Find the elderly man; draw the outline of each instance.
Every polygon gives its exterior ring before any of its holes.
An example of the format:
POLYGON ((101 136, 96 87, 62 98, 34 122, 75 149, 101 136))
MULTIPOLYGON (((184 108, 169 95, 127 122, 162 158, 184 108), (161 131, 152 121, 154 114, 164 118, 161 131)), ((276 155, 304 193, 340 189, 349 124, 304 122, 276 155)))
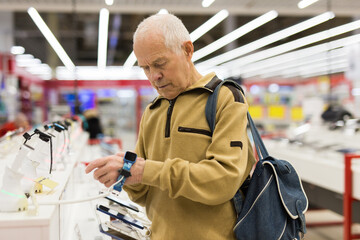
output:
MULTIPOLYGON (((151 232, 151 239, 166 240, 181 239, 227 240, 235 238, 232 229, 235 225, 236 217, 232 201, 234 195, 249 174, 254 162, 251 146, 246 133, 247 119, 246 115, 248 107, 243 96, 229 86, 221 89, 217 106, 216 127, 212 134, 205 117, 205 106, 208 97, 220 80, 212 73, 202 76, 196 69, 191 60, 194 50, 188 31, 179 19, 172 14, 165 15, 153 15, 140 23, 134 35, 134 51, 140 66, 159 95, 146 109, 142 117, 138 139, 135 151, 138 156, 124 187, 132 200, 145 207, 148 218, 152 221, 151 232)), ((95 169, 93 177, 108 187, 115 183, 119 175, 118 170, 122 168, 124 152, 119 154, 95 160, 86 169, 87 174, 95 169)))

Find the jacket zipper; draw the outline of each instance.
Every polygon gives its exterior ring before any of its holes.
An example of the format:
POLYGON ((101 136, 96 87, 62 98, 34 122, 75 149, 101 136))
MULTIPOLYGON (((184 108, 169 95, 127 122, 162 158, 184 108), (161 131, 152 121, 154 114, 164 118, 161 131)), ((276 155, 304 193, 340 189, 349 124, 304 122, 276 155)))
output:
POLYGON ((174 104, 176 100, 176 97, 175 99, 169 100, 169 106, 167 112, 167 117, 165 129, 165 138, 171 137, 170 136, 170 129, 171 117, 173 110, 174 104))

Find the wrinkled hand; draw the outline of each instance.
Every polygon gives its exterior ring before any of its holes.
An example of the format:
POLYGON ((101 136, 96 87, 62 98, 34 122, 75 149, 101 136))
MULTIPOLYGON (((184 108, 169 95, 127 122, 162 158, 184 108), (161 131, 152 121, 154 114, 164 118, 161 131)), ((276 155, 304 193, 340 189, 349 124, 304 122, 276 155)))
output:
MULTIPOLYGON (((123 167, 123 158, 125 154, 124 152, 120 152, 115 155, 112 155, 97 159, 89 163, 85 170, 87 174, 96 169, 93 173, 93 177, 101 183, 103 183, 106 187, 110 187, 111 185, 115 183, 119 175, 118 170, 123 167)), ((131 176, 126 179, 125 184, 132 184, 141 183, 145 165, 145 161, 142 157, 137 157, 136 161, 131 168, 130 173, 131 171, 131 176)))

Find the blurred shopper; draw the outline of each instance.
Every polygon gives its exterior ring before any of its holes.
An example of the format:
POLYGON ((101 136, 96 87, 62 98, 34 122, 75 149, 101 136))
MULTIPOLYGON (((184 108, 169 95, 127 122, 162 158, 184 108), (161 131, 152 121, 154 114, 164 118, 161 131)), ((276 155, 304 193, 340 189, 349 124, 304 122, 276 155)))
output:
MULTIPOLYGON (((236 219, 232 198, 249 174, 254 162, 254 157, 246 132, 248 107, 244 96, 231 86, 222 88, 219 94, 216 118, 216 127, 212 135, 205 117, 205 105, 209 95, 214 89, 219 80, 213 72, 204 76, 199 73, 191 60, 194 51, 194 47, 187 30, 180 19, 170 14, 164 15, 154 15, 144 20, 138 27, 134 35, 134 51, 139 65, 144 71, 148 79, 159 95, 145 110, 141 120, 136 150, 138 157, 131 170, 131 176, 127 178, 124 188, 132 200, 145 207, 148 218, 152 221, 151 232, 151 239, 160 240, 184 239, 209 240, 226 240, 235 239, 233 229, 236 219)), ((119 154, 98 159, 89 164, 86 170, 87 174, 95 169, 94 178, 109 187, 116 182, 123 164, 124 152, 119 154)))
POLYGON ((88 133, 89 131, 89 138, 91 139, 95 139, 103 136, 103 132, 100 119, 99 116, 98 110, 96 109, 88 109, 83 112, 83 116, 84 116, 86 120, 86 124, 84 128, 88 133))
POLYGON ((23 113, 18 113, 13 121, 9 121, 0 126, 0 137, 4 136, 7 132, 17 130, 21 130, 19 131, 24 132, 29 129, 30 125, 27 116, 23 113))
POLYGON ((321 116, 324 121, 326 122, 330 122, 334 123, 338 121, 345 121, 351 118, 353 118, 353 115, 342 106, 341 105, 332 103, 333 104, 329 104, 328 106, 322 114, 321 116))

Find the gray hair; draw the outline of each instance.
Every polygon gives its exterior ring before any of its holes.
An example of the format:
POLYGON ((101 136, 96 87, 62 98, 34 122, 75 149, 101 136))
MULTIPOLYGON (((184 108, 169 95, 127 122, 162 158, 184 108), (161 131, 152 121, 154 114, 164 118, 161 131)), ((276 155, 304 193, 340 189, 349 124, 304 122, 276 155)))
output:
POLYGON ((172 14, 157 14, 149 17, 143 20, 138 26, 133 36, 133 42, 135 42, 136 38, 144 33, 156 31, 160 32, 164 38, 164 43, 167 48, 171 50, 175 53, 180 54, 181 52, 181 47, 184 41, 190 41, 190 35, 188 31, 182 22, 179 18, 172 14))

